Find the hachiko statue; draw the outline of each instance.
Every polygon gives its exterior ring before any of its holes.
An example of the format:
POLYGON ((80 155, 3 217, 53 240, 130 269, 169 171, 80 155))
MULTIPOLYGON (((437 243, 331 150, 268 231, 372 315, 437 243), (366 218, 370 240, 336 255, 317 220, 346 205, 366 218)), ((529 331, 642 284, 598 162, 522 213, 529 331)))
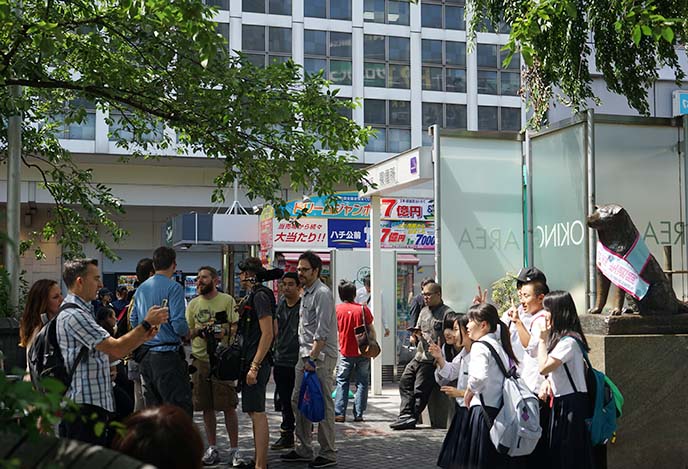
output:
POLYGON ((612 301, 611 315, 618 315, 624 312, 635 312, 644 315, 667 315, 681 313, 688 313, 688 306, 677 299, 670 281, 653 255, 649 253, 639 233, 625 209, 615 203, 599 207, 587 220, 587 225, 597 231, 599 243, 597 249, 597 293, 596 304, 588 313, 595 314, 601 313, 607 301, 611 283, 615 285, 612 301), (628 299, 630 311, 623 311, 624 299, 628 299))

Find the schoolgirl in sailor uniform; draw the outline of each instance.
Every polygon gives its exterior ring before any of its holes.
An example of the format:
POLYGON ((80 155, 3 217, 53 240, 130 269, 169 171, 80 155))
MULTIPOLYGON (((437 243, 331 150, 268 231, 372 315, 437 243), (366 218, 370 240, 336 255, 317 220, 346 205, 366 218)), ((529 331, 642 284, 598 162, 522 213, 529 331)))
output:
POLYGON ((439 354, 440 347, 434 344, 430 346, 430 352, 436 359, 437 368, 435 372, 435 380, 441 386, 440 390, 449 397, 455 399, 455 412, 438 457, 437 465, 445 469, 459 469, 464 467, 468 448, 467 432, 468 428, 468 409, 463 400, 465 391, 468 381, 468 366, 470 359, 470 351, 472 342, 468 335, 466 328, 468 321, 466 315, 456 316, 453 326, 454 340, 455 344, 461 347, 460 352, 449 362, 439 354))
POLYGON ((465 404, 470 406, 468 434, 468 451, 465 468, 474 469, 498 469, 510 467, 511 459, 498 453, 490 439, 489 435, 491 420, 495 418, 502 404, 502 392, 504 377, 489 348, 481 343, 487 342, 494 348, 507 368, 517 363, 511 344, 507 326, 500 321, 496 308, 490 304, 484 303, 470 307, 467 313, 468 321, 467 328, 468 334, 473 343, 471 348, 467 388, 464 399, 465 404))
POLYGON ((541 374, 549 376, 553 401, 550 417, 550 428, 548 434, 547 451, 548 467, 555 469, 585 469, 594 467, 591 440, 584 421, 590 414, 590 403, 585 378, 585 364, 579 341, 589 352, 589 347, 582 329, 573 299, 568 292, 554 291, 545 296, 544 307, 549 316, 548 320, 549 326, 541 331, 538 352, 538 360, 541 374))

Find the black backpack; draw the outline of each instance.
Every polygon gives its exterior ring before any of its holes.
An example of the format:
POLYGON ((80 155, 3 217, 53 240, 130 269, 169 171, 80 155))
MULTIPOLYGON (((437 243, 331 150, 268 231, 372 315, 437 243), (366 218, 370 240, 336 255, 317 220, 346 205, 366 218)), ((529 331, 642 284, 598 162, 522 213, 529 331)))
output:
MULTIPOLYGON (((43 328, 38 332, 29 350, 28 357, 29 363, 28 363, 31 380, 35 388, 40 391, 46 391, 41 382, 42 378, 54 378, 61 382, 65 385, 65 392, 69 389, 75 369, 81 360, 86 356, 88 349, 86 346, 82 346, 72 368, 68 370, 65 364, 63 355, 62 355, 56 334, 57 316, 45 324, 43 328)), ((60 308, 59 312, 69 308, 79 308, 78 305, 71 303, 65 303, 60 308)))

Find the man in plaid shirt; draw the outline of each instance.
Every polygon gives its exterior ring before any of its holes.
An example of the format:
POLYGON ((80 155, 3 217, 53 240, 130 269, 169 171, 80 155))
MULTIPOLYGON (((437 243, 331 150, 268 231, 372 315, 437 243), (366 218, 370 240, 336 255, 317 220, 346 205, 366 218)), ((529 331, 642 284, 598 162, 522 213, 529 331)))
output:
POLYGON ((94 427, 99 422, 108 423, 115 409, 110 372, 110 361, 122 358, 144 342, 155 336, 160 325, 168 320, 168 310, 155 305, 150 308, 143 322, 127 334, 117 339, 111 337, 107 331, 97 324, 91 303, 97 296, 98 290, 103 287, 97 261, 92 259, 77 259, 64 263, 63 279, 69 291, 62 304, 70 303, 75 305, 62 310, 57 317, 57 339, 64 358, 66 369, 71 370, 82 347, 86 347, 88 351, 84 358, 78 363, 66 396, 78 405, 79 411, 73 422, 63 420, 60 425, 60 436, 106 446, 108 442, 107 432, 101 432, 97 436, 94 427))

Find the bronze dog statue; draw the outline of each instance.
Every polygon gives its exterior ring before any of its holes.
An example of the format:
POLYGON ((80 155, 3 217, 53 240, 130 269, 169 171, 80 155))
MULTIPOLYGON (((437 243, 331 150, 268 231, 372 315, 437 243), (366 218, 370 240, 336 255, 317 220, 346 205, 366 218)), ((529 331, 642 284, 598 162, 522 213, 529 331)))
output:
MULTIPOLYGON (((671 283, 654 256, 650 254, 648 261, 639 273, 644 280, 649 283, 649 289, 643 298, 638 300, 615 286, 611 304, 610 315, 619 315, 623 313, 638 313, 642 315, 668 315, 682 313, 688 313, 688 305, 678 300, 675 294, 671 283), (624 299, 628 300, 630 309, 624 310, 624 299)), ((596 208, 595 212, 587 218, 587 225, 597 231, 599 241, 609 250, 623 256, 632 248, 639 233, 625 209, 617 204, 608 204, 596 208)), ((595 306, 588 311, 592 314, 597 314, 601 313, 606 303, 612 282, 597 268, 597 293, 595 306)))

